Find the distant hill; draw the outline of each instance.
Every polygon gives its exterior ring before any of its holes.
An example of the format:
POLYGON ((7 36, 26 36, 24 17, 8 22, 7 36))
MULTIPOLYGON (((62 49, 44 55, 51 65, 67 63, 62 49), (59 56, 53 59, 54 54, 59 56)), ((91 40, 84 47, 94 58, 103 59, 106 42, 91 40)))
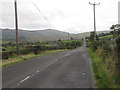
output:
MULTIPOLYGON (((76 38, 82 38, 90 36, 90 32, 84 32, 86 33, 82 33, 74 34, 73 37, 76 38)), ((110 31, 111 30, 106 30, 104 31, 97 31, 97 34, 105 33, 109 33, 110 31)))
MULTIPOLYGON (((51 41, 58 40, 59 39, 64 40, 68 39, 68 32, 64 32, 52 29, 46 29, 44 30, 36 30, 32 31, 24 30, 19 30, 19 39, 22 41, 28 40, 35 41, 51 41)), ((15 40, 15 33, 16 33, 14 29, 1 29, 0 30, 2 30, 2 40, 15 40)), ((90 35, 90 32, 85 32, 87 33, 82 33, 76 34, 70 33, 70 37, 77 38, 75 39, 80 39, 86 37, 90 35)), ((106 33, 109 31, 99 31, 101 32, 97 32, 100 33, 106 33)))
MULTIPOLYGON (((47 29, 45 30, 36 30, 32 31, 24 30, 19 30, 19 36, 20 40, 26 40, 41 41, 46 41, 47 39, 47 41, 51 40, 66 39, 68 38, 66 36, 69 34, 66 32, 62 32, 57 30, 47 29)), ((16 34, 15 30, 11 29, 2 29, 2 39, 5 40, 15 40, 15 32, 16 34)))

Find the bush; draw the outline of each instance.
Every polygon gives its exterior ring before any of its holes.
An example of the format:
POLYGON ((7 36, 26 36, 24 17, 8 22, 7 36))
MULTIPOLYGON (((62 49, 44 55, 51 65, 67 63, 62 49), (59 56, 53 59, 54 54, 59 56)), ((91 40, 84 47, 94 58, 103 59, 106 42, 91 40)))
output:
MULTIPOLYGON (((116 40, 116 50, 117 48, 116 52, 117 50, 117 55, 118 59, 116 63, 116 68, 118 72, 119 75, 120 73, 120 38, 119 36, 116 40)), ((120 82, 120 77, 119 80, 120 82)))
POLYGON ((3 51, 2 54, 2 59, 8 59, 8 58, 13 56, 16 52, 14 51, 3 51))
POLYGON ((116 45, 117 51, 120 55, 120 38, 119 36, 116 40, 116 45))
MULTIPOLYGON (((20 55, 27 54, 31 53, 38 54, 43 51, 50 50, 65 49, 73 49, 79 46, 81 46, 81 42, 82 44, 81 40, 66 40, 64 41, 60 40, 57 42, 58 41, 51 42, 53 41, 45 42, 20 42, 19 45, 19 53, 20 55)), ((16 43, 14 42, 4 42, 2 45, 2 58, 4 59, 8 59, 9 57, 13 57, 16 53, 16 43)))

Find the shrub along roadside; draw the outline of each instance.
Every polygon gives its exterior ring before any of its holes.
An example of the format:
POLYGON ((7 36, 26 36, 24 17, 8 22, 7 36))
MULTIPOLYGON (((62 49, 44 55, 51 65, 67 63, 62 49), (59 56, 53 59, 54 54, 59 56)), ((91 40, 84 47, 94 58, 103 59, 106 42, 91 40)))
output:
POLYGON ((82 40, 58 40, 60 41, 51 42, 53 41, 47 42, 23 42, 19 43, 19 56, 16 55, 15 44, 14 42, 3 43, 2 52, 1 51, 0 54, 2 53, 2 57, 3 65, 1 66, 8 66, 10 63, 10 65, 15 63, 20 62, 24 60, 27 60, 33 58, 37 56, 40 56, 46 54, 60 51, 64 51, 70 49, 68 50, 74 49, 81 46, 82 42, 82 40))
MULTIPOLYGON (((55 50, 64 49, 75 49, 76 47, 80 47, 82 43, 82 40, 60 40, 61 41, 51 42, 53 41, 49 42, 28 42, 30 43, 26 42, 23 42, 19 43, 19 55, 26 55, 32 53, 36 54, 36 55, 42 52, 47 51, 55 50)), ((4 42, 2 46, 2 52, 1 51, 0 54, 2 53, 2 60, 3 59, 8 59, 14 57, 15 57, 16 53, 16 49, 15 44, 14 42, 10 42, 6 43, 4 42)))
POLYGON ((36 55, 36 54, 33 53, 25 55, 19 55, 18 57, 14 57, 7 59, 1 62, 3 63, 1 64, 0 65, 2 65, 2 67, 4 67, 17 63, 27 60, 28 60, 38 57, 47 55, 51 53, 62 52, 63 51, 67 51, 69 49, 62 49, 60 50, 55 50, 49 51, 45 51, 41 53, 36 55))
POLYGON ((91 50, 93 49, 87 48, 87 50, 92 60, 92 64, 94 72, 94 74, 96 81, 96 87, 99 88, 112 88, 116 86, 113 86, 111 78, 111 74, 106 71, 104 67, 105 67, 103 63, 102 64, 102 59, 94 52, 91 50))

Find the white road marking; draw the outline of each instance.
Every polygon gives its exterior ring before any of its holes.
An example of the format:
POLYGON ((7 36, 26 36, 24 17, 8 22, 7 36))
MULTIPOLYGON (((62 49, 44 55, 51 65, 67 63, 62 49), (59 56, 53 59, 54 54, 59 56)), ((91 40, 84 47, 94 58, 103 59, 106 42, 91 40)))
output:
POLYGON ((66 57, 71 55, 72 54, 68 54, 66 55, 64 56, 66 57))
POLYGON ((31 77, 35 75, 41 71, 37 71, 31 75, 31 77))
POLYGON ((29 76, 28 76, 22 80, 17 84, 18 86, 25 81, 30 78, 37 74, 45 69, 49 66, 56 62, 57 61, 59 60, 57 58, 56 60, 44 66, 43 67, 39 72, 39 70, 37 71, 33 74, 29 76))
POLYGON ((84 76, 85 74, 83 71, 82 75, 84 76))
MULTIPOLYGON (((57 59, 53 61, 46 65, 43 65, 42 69, 40 71, 38 70, 38 71, 36 71, 36 72, 28 76, 19 82, 17 85, 19 86, 20 84, 42 71, 45 69, 49 66, 55 63, 55 62, 57 62, 59 59, 57 59)), ((63 58, 67 56, 70 56, 71 54, 75 52, 73 52, 65 55, 64 57, 62 57, 63 58)), ((60 58, 61 59, 61 58, 60 58)))
POLYGON ((28 76, 19 82, 21 82, 21 83, 25 81, 31 77, 29 76, 28 76))
POLYGON ((41 71, 36 71, 37 73, 41 71))
MULTIPOLYGON (((34 73, 33 74, 28 76, 22 80, 17 84, 18 86, 25 81, 30 78, 34 76, 45 69, 49 66, 58 61, 58 59, 54 60, 54 61, 49 63, 49 64, 43 66, 43 67, 39 72, 39 70, 34 73)), ((70 54, 66 54, 63 58, 71 55, 73 53, 68 53, 70 54)), ((61 58, 60 57, 60 59, 61 59, 61 58)))
POLYGON ((23 82, 30 78, 30 76, 28 76, 22 80, 17 84, 18 86, 23 82))
MULTIPOLYGON (((43 67, 39 72, 39 70, 34 73, 33 74, 28 76, 22 80, 17 84, 18 86, 25 81, 34 76, 45 69, 49 66, 58 61, 58 59, 57 59, 53 61, 48 64, 43 66, 43 67)), ((68 54, 66 54, 63 58, 71 55, 72 53, 68 54)))

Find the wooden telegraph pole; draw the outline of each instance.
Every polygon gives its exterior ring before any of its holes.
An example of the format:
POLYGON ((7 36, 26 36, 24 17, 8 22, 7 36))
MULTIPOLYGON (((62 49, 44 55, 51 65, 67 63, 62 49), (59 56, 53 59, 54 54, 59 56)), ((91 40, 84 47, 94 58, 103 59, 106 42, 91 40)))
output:
POLYGON ((93 5, 94 17, 94 41, 96 41, 96 24, 95 11, 95 7, 96 5, 100 5, 100 3, 96 4, 95 2, 93 3, 91 3, 89 2, 90 5, 93 5))
POLYGON ((16 33, 16 52, 18 56, 19 54, 19 46, 18 33, 18 22, 17 9, 17 0, 14 0, 15 10, 15 21, 16 33))

